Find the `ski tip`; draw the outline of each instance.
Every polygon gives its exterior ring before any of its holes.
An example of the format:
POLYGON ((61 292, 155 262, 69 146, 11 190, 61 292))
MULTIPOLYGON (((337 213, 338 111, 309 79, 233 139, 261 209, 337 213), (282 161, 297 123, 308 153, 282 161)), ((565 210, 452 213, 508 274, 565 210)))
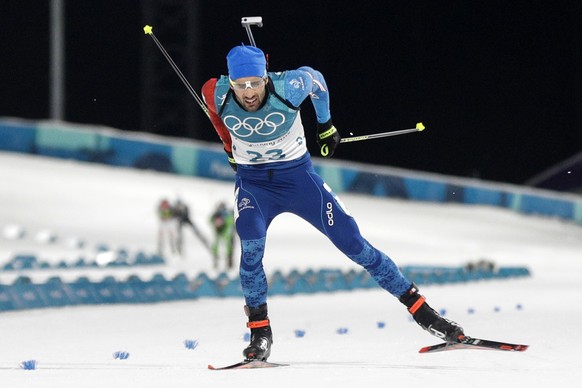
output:
POLYGON ((434 345, 427 346, 420 349, 418 353, 431 353, 449 350, 469 349, 493 350, 515 352, 525 352, 529 347, 529 345, 507 343, 469 337, 467 337, 460 342, 446 342, 434 345))
POLYGON ((211 370, 216 370, 216 368, 212 365, 208 364, 208 369, 211 370))

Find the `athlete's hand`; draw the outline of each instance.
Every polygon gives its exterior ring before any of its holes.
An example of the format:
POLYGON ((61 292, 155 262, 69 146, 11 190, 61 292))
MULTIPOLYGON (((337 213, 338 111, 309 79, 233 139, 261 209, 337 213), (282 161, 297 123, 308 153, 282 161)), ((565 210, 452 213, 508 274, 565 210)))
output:
POLYGON ((227 153, 228 158, 228 162, 231 167, 235 173, 237 170, 237 165, 232 153, 232 152, 227 151, 225 150, 226 155, 227 153))
POLYGON ((331 119, 327 122, 322 124, 318 122, 317 141, 321 156, 327 158, 331 158, 336 148, 340 142, 341 138, 340 134, 332 123, 331 119))

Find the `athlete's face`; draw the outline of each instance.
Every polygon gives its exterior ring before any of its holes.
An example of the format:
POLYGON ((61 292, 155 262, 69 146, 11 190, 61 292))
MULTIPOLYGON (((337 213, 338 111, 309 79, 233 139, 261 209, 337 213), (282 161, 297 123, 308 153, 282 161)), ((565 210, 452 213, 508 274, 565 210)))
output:
POLYGON ((233 90, 237 100, 243 107, 247 111, 256 111, 261 105, 265 97, 266 93, 265 89, 268 79, 259 77, 242 77, 230 82, 230 86, 233 90))

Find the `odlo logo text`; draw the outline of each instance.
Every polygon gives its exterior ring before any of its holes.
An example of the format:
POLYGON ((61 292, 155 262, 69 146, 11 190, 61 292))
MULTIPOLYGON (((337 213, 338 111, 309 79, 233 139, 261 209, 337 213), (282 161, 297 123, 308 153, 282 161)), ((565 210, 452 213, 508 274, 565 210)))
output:
POLYGON ((329 226, 333 226, 334 225, 333 212, 333 206, 331 202, 327 202, 326 206, 327 208, 326 212, 328 220, 328 224, 329 226))

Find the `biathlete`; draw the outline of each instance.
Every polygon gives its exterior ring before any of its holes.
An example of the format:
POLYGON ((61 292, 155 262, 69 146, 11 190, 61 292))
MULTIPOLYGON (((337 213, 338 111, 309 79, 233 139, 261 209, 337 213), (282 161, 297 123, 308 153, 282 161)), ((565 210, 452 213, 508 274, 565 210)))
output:
POLYGON ((321 155, 328 158, 332 156, 342 137, 331 121, 329 93, 325 80, 319 71, 306 67, 280 72, 267 72, 265 55, 260 49, 250 46, 235 46, 227 55, 228 75, 208 80, 202 88, 202 95, 209 110, 212 123, 222 141, 231 167, 236 171, 235 194, 235 217, 236 229, 241 241, 240 280, 246 305, 245 309, 251 334, 250 343, 242 352, 247 360, 265 360, 270 356, 273 337, 267 309, 267 280, 263 267, 263 261, 267 229, 275 217, 284 212, 292 213, 304 219, 329 238, 337 248, 353 261, 366 269, 377 283, 406 306, 416 322, 431 334, 450 342, 460 341, 464 337, 463 330, 459 325, 442 317, 427 304, 415 285, 402 274, 396 264, 385 254, 370 244, 361 234, 356 222, 339 198, 313 169, 299 110, 300 105, 309 97, 314 107, 318 124, 317 141, 321 155))

